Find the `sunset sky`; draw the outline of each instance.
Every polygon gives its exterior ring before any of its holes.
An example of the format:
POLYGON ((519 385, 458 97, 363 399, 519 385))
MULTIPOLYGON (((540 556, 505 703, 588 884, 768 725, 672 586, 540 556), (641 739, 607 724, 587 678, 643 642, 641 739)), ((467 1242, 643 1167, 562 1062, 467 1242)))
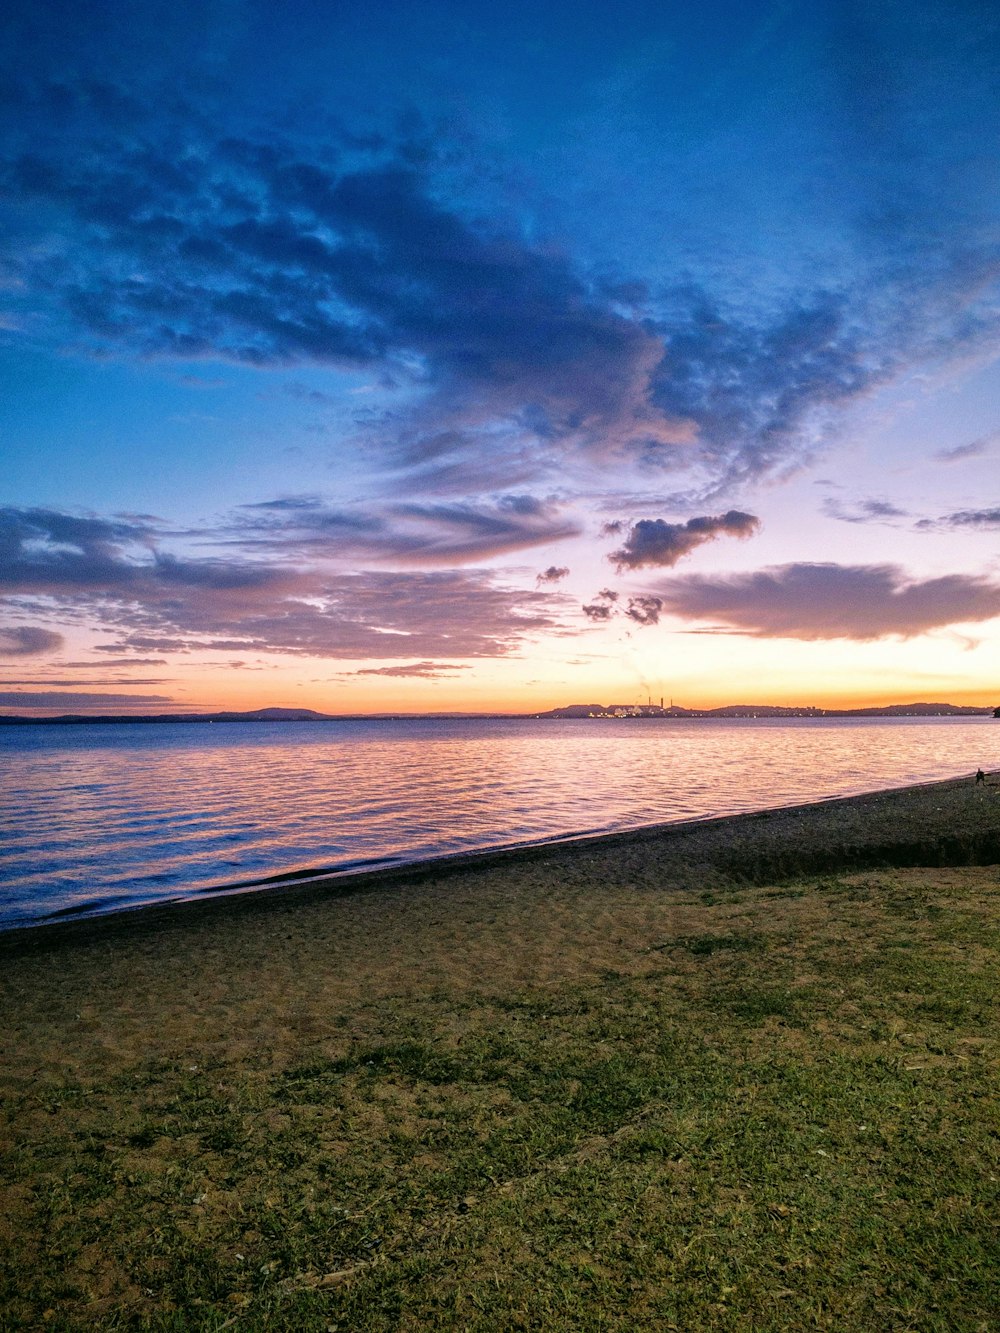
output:
POLYGON ((75 4, 14 0, 0 76, 0 399, 0 711, 72 712, 304 706, 331 712, 535 710, 575 702, 863 704, 925 700, 1000 705, 1000 11, 993 0, 787 0, 783 3, 519 3, 224 0, 75 4))

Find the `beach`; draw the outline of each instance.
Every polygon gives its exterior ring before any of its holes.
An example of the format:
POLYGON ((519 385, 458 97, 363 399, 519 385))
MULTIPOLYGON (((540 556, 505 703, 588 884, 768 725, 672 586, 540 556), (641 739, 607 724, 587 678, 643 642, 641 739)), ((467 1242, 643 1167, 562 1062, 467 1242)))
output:
POLYGON ((1000 934, 1000 776, 975 786, 972 777, 785 809, 425 863, 10 932, 0 938, 3 1016, 5 1327, 296 1328, 534 1327, 895 1327, 957 1327, 984 1327, 1000 1296, 996 1273, 996 950, 1000 934), (959 1237, 954 1269, 921 1286, 920 1275, 947 1263, 912 1219, 937 1196, 950 1203, 932 1211, 937 1235, 959 1237), (921 1137, 944 1154, 924 1181, 915 1168, 921 1137), (713 1119, 721 1155, 702 1180, 690 1163, 709 1151, 713 1119), (743 1228, 753 1249, 735 1262, 724 1235, 743 1228), (810 1103, 805 1126, 787 1120, 788 1107, 810 1103), (910 1197, 898 1189, 898 1170, 910 1172, 910 1197))

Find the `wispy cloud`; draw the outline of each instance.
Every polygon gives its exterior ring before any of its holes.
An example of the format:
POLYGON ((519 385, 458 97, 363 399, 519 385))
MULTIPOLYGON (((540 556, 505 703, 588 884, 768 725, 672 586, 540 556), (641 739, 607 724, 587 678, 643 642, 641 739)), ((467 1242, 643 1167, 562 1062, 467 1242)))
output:
MULTIPOLYGON (((95 621, 118 637, 97 649, 119 657, 123 652, 169 653, 208 649, 235 652, 259 651, 340 658, 437 658, 501 656, 513 651, 527 636, 558 626, 558 596, 541 590, 520 590, 504 586, 483 570, 384 570, 337 573, 303 562, 254 559, 182 558, 160 548, 158 536, 143 524, 68 515, 54 510, 8 508, 0 513, 0 594, 46 601, 55 621, 86 608, 95 621)), ((14 646, 42 642, 22 635, 13 638, 14 646)))
POLYGON ((159 706, 165 711, 177 706, 168 696, 112 693, 94 693, 79 691, 54 691, 0 690, 0 706, 27 709, 63 710, 69 712, 107 709, 124 710, 134 708, 147 708, 152 705, 159 706))
POLYGON ((882 523, 897 519, 905 519, 912 516, 907 511, 884 499, 867 499, 858 501, 851 509, 833 497, 827 497, 822 504, 822 512, 827 516, 843 522, 855 524, 882 523))
POLYGON ((41 655, 52 652, 60 648, 64 642, 63 635, 38 626, 13 626, 0 629, 0 659, 9 659, 41 655))
POLYGON ((940 450, 934 454, 934 458, 938 461, 946 463, 955 463, 987 456, 997 441, 997 436, 987 436, 956 446, 940 450))
POLYGON ((427 567, 451 566, 479 562, 579 535, 580 527, 555 504, 526 494, 504 496, 485 502, 421 503, 387 503, 350 510, 331 507, 314 497, 297 497, 244 506, 237 520, 225 530, 226 540, 247 550, 281 552, 285 557, 354 559, 427 567))
POLYGON ((141 686, 161 685, 170 683, 169 678, 156 677, 150 678, 132 678, 125 676, 117 676, 105 678, 63 678, 42 676, 17 679, 6 677, 0 681, 0 686, 9 687, 44 686, 50 689, 63 688, 105 687, 118 685, 141 686))
POLYGON ((403 678, 440 679, 453 679, 457 672, 470 669, 468 664, 461 664, 433 661, 418 662, 374 668, 363 668, 351 674, 403 678))
MULTIPOLYGON (((673 567, 681 559, 702 545, 725 535, 745 539, 759 532, 760 520, 753 515, 732 509, 723 515, 694 517, 684 523, 670 523, 660 519, 641 519, 630 527, 623 545, 608 556, 619 572, 644 567, 673 567)), ((614 530, 621 525, 607 525, 607 529, 614 530)))

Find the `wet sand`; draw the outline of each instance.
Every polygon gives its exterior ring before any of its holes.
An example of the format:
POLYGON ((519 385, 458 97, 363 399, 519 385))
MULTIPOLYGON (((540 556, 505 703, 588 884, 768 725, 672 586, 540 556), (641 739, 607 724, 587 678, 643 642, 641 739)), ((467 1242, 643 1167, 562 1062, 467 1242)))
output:
POLYGON ((317 881, 16 931, 0 937, 0 988, 7 1038, 0 1068, 0 1090, 100 1076, 147 1061, 204 1058, 282 1065, 313 1047, 334 1050, 359 1036, 357 1014, 375 1023, 382 998, 502 990, 615 968, 660 927, 683 928, 679 890, 703 892, 876 867, 994 865, 1000 862, 1000 775, 977 787, 972 777, 790 808, 502 852, 456 857, 407 868, 317 881))

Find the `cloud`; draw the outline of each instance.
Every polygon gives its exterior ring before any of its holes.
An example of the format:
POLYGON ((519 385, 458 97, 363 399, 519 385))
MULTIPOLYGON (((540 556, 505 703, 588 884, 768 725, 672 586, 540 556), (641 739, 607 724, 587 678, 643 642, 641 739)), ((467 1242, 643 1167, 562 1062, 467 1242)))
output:
POLYGON ((536 585, 556 583, 568 576, 570 572, 569 567, 553 565, 542 571, 536 577, 536 585))
MULTIPOLYGON (((366 570, 340 574, 308 563, 285 563, 289 553, 275 543, 281 564, 255 559, 182 558, 160 549, 159 540, 145 525, 64 514, 56 510, 0 510, 0 594, 46 598, 53 617, 86 614, 117 638, 96 648, 100 652, 175 653, 202 649, 241 653, 253 651, 339 658, 417 658, 503 656, 513 651, 528 636, 558 626, 552 593, 505 588, 483 570, 366 570)), ((543 508, 520 497, 507 508, 520 521, 534 523, 543 508)), ((485 525, 496 541, 497 516, 485 525)))
POLYGON ((75 515, 43 508, 23 509, 7 507, 0 509, 0 592, 37 593, 65 593, 75 589, 149 596, 155 590, 190 588, 238 596, 258 587, 280 585, 295 577, 278 569, 247 562, 232 562, 211 558, 184 560, 157 549, 158 533, 144 522, 75 515))
POLYGON ((363 512, 329 507, 316 497, 294 497, 244 506, 238 521, 229 528, 229 540, 246 550, 279 551, 286 557, 358 559, 425 567, 450 566, 479 562, 578 535, 580 526, 562 515, 558 506, 525 494, 510 494, 485 502, 425 503, 409 502, 367 506, 363 512))
POLYGON ((882 522, 893 519, 910 517, 908 512, 886 500, 870 499, 859 501, 853 510, 846 509, 835 497, 828 497, 823 501, 822 512, 827 516, 847 523, 860 524, 872 522, 882 522))
MULTIPOLYGON (((650 273, 603 274, 578 255, 545 236, 548 202, 517 197, 524 177, 473 193, 464 181, 488 151, 497 176, 500 155, 456 128, 400 132, 395 140, 318 119, 310 133, 277 126, 269 96, 256 97, 267 134, 247 129, 246 112, 205 86, 198 95, 149 83, 149 51, 131 88, 71 75, 70 39, 62 38, 58 80, 8 80, 11 144, 0 173, 16 205, 6 251, 19 317, 56 339, 115 354, 232 360, 247 366, 318 366, 364 371, 374 385, 399 391, 392 411, 372 417, 368 439, 429 478, 464 473, 469 456, 516 458, 519 477, 543 473, 576 452, 693 474, 688 492, 705 496, 765 476, 783 476, 824 445, 841 410, 921 361, 956 360, 997 343, 995 189, 979 139, 990 122, 995 42, 979 14, 942 25, 927 14, 840 20, 850 39, 805 42, 801 75, 768 94, 767 124, 787 127, 766 152, 708 120, 697 135, 662 135, 633 210, 656 219, 657 250, 644 258, 650 273), (801 117, 789 99, 808 84, 814 116, 801 117), (750 260, 758 236, 752 215, 768 219, 769 234, 750 260), (517 216, 496 206, 498 197, 517 198, 517 216)), ((588 144, 613 144, 635 179, 644 154, 631 125, 628 140, 587 135, 588 144)), ((121 75, 127 65, 117 39, 105 54, 121 75)))
POLYGON ((254 366, 312 364, 371 371, 422 391, 423 407, 398 435, 411 462, 438 458, 456 438, 503 424, 512 432, 604 450, 683 440, 690 433, 651 401, 651 376, 665 352, 661 338, 590 284, 564 253, 530 243, 508 218, 472 218, 445 197, 433 176, 434 164, 382 149, 367 163, 357 151, 333 162, 274 140, 209 139, 192 123, 193 141, 182 156, 157 139, 153 124, 142 147, 118 134, 81 143, 46 139, 2 163, 2 181, 56 229, 10 255, 25 292, 105 348, 137 348, 151 356, 222 358, 254 366))
POLYGON ((629 599, 627 608, 625 612, 626 616, 638 624, 644 626, 657 625, 663 606, 663 599, 653 596, 638 596, 629 599))
POLYGON ((405 678, 424 678, 428 679, 453 678, 455 672, 470 669, 468 665, 433 661, 424 661, 376 668, 364 668, 352 673, 354 675, 368 675, 405 678))
POLYGON ((598 623, 605 623, 622 614, 639 626, 651 626, 658 624, 663 605, 663 599, 652 595, 637 595, 628 599, 627 607, 623 609, 619 606, 619 593, 610 589, 605 589, 597 594, 593 602, 582 607, 584 614, 591 620, 598 623))
MULTIPOLYGON (((408 390, 409 405, 394 415, 376 414, 365 436, 431 481, 456 469, 467 477, 469 455, 512 458, 525 477, 575 450, 606 460, 623 456, 664 471, 699 468, 705 495, 794 467, 823 444, 832 413, 890 380, 914 362, 993 343, 998 329, 986 291, 994 273, 992 253, 962 243, 941 247, 942 229, 914 213, 905 235, 871 220, 855 242, 867 259, 832 288, 790 294, 783 307, 761 314, 694 281, 655 290, 645 283, 596 281, 570 253, 531 239, 512 217, 481 208, 475 214, 447 184, 457 146, 442 141, 417 156, 406 143, 314 149, 287 139, 210 132, 208 118, 175 102, 171 120, 138 114, 135 132, 123 136, 119 109, 102 114, 92 99, 66 88, 59 119, 0 162, 0 179, 23 203, 7 258, 27 314, 48 316, 56 336, 80 334, 95 348, 164 357, 225 359, 253 367, 311 365, 371 372, 374 383, 408 390)), ((321 406, 324 394, 292 380, 285 391, 321 406)))
POLYGON ((959 511, 945 516, 938 521, 939 525, 952 527, 957 529, 962 528, 1000 529, 1000 507, 992 507, 988 509, 959 511))
MULTIPOLYGON (((958 364, 997 347, 1000 325, 995 299, 997 275, 995 246, 970 234, 969 218, 982 203, 969 201, 969 215, 951 217, 953 230, 946 226, 940 190, 918 201, 911 190, 906 216, 888 198, 844 228, 851 255, 849 266, 815 291, 802 290, 780 307, 753 315, 748 294, 724 300, 704 284, 688 283, 665 295, 650 321, 663 339, 667 353, 653 374, 652 400, 670 417, 691 422, 698 446, 686 459, 697 462, 706 483, 688 494, 705 500, 761 478, 788 476, 817 455, 835 434, 845 408, 891 383, 917 364, 958 364)), ((982 226, 994 228, 991 204, 982 226)))
POLYGON ((27 626, 0 628, 0 659, 8 659, 39 655, 54 651, 61 647, 64 641, 63 636, 53 631, 39 627, 27 626))
POLYGON ((164 695, 107 694, 72 691, 46 691, 0 690, 0 707, 10 707, 30 709, 62 709, 70 712, 75 711, 108 708, 123 709, 143 707, 150 705, 163 705, 169 708, 176 707, 175 701, 164 695))
POLYGON ((0 682, 2 686, 45 686, 51 688, 65 687, 70 688, 91 687, 115 685, 150 686, 169 683, 169 678, 158 677, 148 678, 133 678, 125 676, 86 679, 85 678, 63 679, 54 677, 22 678, 17 679, 5 678, 0 682))
MULTIPOLYGON (((722 515, 695 517, 682 524, 669 523, 661 519, 641 519, 630 527, 624 544, 608 556, 619 572, 646 566, 673 567, 678 561, 701 545, 724 535, 747 539, 760 529, 760 520, 752 515, 734 509, 722 515)), ((605 530, 618 530, 607 524, 605 530)))
POLYGON ((1000 615, 1000 584, 970 575, 954 575, 915 581, 894 565, 850 566, 831 564, 799 563, 725 576, 684 576, 658 588, 664 611, 684 619, 717 621, 734 630, 756 636, 808 640, 845 639, 868 641, 890 636, 909 638, 956 623, 985 621, 1000 615))
POLYGON ((582 609, 584 613, 592 622, 606 622, 619 613, 615 604, 619 601, 619 592, 606 588, 599 591, 594 597, 592 603, 583 605, 582 609))
POLYGON ((996 442, 997 437, 992 435, 977 439, 968 443, 937 451, 933 456, 935 460, 946 463, 961 462, 970 459, 983 457, 987 455, 992 447, 996 442))

